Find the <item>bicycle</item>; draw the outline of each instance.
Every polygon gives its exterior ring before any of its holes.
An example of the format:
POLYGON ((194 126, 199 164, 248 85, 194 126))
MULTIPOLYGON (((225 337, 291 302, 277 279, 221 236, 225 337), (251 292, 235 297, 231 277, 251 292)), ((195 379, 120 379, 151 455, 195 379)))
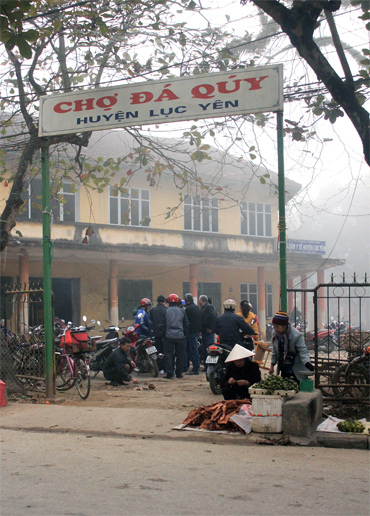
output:
POLYGON ((75 386, 81 399, 87 399, 89 395, 91 386, 90 369, 87 361, 82 353, 74 353, 73 355, 63 354, 59 365, 59 372, 57 369, 57 378, 56 389, 60 391, 63 390, 68 390, 75 386), (59 377, 61 381, 57 382, 59 377))
POLYGON ((332 377, 333 391, 335 396, 342 397, 348 396, 354 398, 368 398, 370 393, 370 346, 364 350, 364 354, 354 358, 348 363, 340 365, 333 374, 332 377))
POLYGON ((56 351, 56 390, 67 390, 75 386, 81 398, 86 400, 89 395, 91 384, 90 370, 88 362, 83 353, 91 352, 92 342, 89 340, 86 328, 82 327, 77 328, 69 324, 63 331, 58 340, 60 343, 60 351, 56 351))

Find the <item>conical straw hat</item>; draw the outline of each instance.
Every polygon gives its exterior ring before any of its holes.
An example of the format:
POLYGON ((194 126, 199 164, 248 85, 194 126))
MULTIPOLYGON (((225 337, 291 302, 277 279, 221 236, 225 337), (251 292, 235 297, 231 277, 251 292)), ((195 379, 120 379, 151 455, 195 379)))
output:
POLYGON ((235 344, 235 345, 229 355, 225 362, 229 362, 241 359, 250 357, 255 355, 255 353, 245 348, 238 344, 235 344))

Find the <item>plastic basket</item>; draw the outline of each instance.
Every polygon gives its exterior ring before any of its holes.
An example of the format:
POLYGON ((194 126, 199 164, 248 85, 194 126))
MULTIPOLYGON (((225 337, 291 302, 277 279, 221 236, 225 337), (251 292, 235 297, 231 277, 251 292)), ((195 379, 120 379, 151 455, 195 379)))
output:
POLYGON ((96 349, 96 341, 90 341, 88 335, 87 331, 77 332, 67 331, 62 339, 62 345, 64 345, 67 353, 69 354, 76 353, 95 351, 96 349))

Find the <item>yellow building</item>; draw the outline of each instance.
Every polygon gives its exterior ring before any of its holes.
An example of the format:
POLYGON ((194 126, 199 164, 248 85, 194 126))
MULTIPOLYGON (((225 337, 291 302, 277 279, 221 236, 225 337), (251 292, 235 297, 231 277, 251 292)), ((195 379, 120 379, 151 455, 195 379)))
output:
MULTIPOLYGON (((156 176, 150 175, 145 167, 132 173, 131 165, 124 165, 101 193, 64 181, 60 193, 63 203, 54 203, 51 234, 53 247, 52 282, 55 315, 79 324, 82 315, 116 324, 121 318, 132 319, 132 312, 142 297, 148 297, 154 302, 159 294, 166 296, 173 292, 180 296, 189 291, 196 297, 202 294, 209 295, 217 311, 222 312, 222 301, 230 297, 238 301, 248 299, 258 315, 262 331, 279 304, 279 254, 277 248, 278 205, 277 174, 262 168, 253 169, 248 161, 210 149, 212 160, 193 161, 188 157, 195 149, 179 141, 157 140, 164 154, 175 163, 183 163, 188 169, 187 182, 183 182, 178 172, 156 176), (116 186, 122 177, 130 179, 124 191, 118 192, 116 186), (86 230, 90 225, 94 233, 85 240, 86 230)), ((2 284, 11 283, 27 284, 42 277, 41 177, 36 175, 29 185, 25 196, 28 200, 13 232, 14 238, 1 257, 2 284)), ((124 131, 94 133, 85 155, 85 160, 123 156, 139 145, 124 131)), ((320 256, 287 253, 287 271, 290 278, 304 275, 316 270, 322 260, 320 256)), ((301 185, 286 179, 286 203, 298 193, 301 185)), ((339 260, 328 260, 324 267, 329 268, 339 264, 339 260)), ((7 192, 3 182, 1 188, 2 209, 7 192)), ((9 166, 14 166, 17 156, 16 150, 13 157, 9 152, 9 166)))

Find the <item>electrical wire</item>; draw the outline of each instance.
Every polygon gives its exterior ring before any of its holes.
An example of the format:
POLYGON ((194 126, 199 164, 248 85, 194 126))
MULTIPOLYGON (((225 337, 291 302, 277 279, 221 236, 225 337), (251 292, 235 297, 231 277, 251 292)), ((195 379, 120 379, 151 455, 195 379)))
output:
MULTIPOLYGON (((357 189, 358 183, 360 177, 360 173, 359 173, 356 179, 354 188, 353 192, 347 212, 344 216, 345 216, 345 220, 344 220, 336 238, 336 239, 329 253, 329 254, 316 270, 311 274, 305 278, 305 281, 312 277, 315 274, 321 269, 322 269, 325 264, 330 258, 335 248, 344 229, 344 227, 348 219, 350 210, 351 210, 354 199, 355 194, 357 189)), ((302 279, 299 283, 295 284, 293 288, 297 288, 298 286, 302 284, 303 280, 302 279)))

